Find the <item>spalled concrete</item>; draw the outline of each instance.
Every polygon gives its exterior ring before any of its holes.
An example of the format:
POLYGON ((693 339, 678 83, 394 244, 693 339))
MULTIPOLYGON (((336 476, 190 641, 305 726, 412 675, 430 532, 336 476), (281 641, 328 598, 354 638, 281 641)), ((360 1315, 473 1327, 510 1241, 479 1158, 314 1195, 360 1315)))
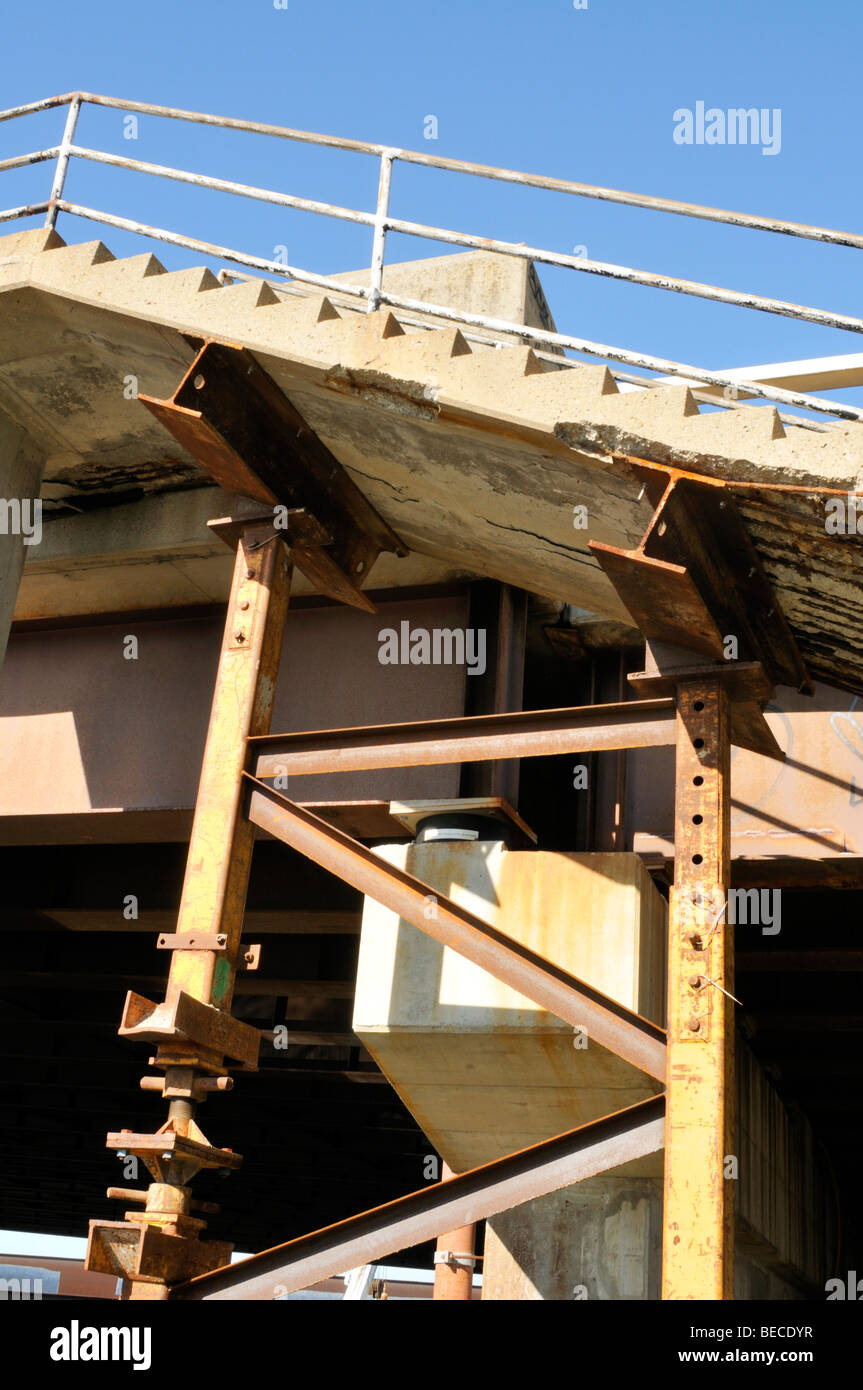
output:
MULTIPOLYGON (((260 280, 224 288, 203 268, 168 273, 153 255, 117 262, 100 242, 64 247, 55 235, 39 231, 0 240, 0 403, 46 453, 44 498, 79 507, 205 483, 200 469, 137 402, 135 392, 169 396, 193 353, 184 335, 215 336, 248 347, 412 551, 449 570, 492 577, 620 621, 627 615, 588 549, 589 539, 629 548, 639 541, 652 511, 637 475, 620 453, 750 483, 856 490, 863 487, 863 430, 856 423, 819 433, 783 425, 771 408, 702 413, 685 385, 621 393, 605 367, 576 366, 556 371, 523 346, 478 347, 452 327, 409 325, 386 309, 366 317, 315 293, 281 296, 260 280), (587 527, 574 525, 574 508, 587 508, 587 527)), ((826 534, 823 511, 801 508, 802 494, 764 493, 745 498, 746 521, 812 673, 852 685, 863 672, 856 593, 863 568, 863 537, 826 534)), ((469 302, 543 318, 520 265, 508 281, 496 258, 473 253, 392 268, 392 284, 452 301, 459 273, 469 302)), ((385 582, 399 583, 398 565, 385 582)))

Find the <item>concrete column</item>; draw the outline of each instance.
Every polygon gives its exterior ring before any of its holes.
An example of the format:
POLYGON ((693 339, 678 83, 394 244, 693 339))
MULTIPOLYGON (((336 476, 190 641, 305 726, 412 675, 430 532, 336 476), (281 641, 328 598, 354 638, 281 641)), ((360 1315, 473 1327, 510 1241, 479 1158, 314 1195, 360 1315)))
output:
POLYGON ((646 1300, 660 1297, 662 1184, 659 1178, 606 1176, 589 1180, 500 1214, 486 1223, 482 1299, 503 1300, 646 1300))
POLYGON ((0 666, 3 661, 26 552, 36 545, 41 537, 41 522, 40 509, 37 505, 44 466, 44 455, 36 448, 25 429, 0 411, 0 666))

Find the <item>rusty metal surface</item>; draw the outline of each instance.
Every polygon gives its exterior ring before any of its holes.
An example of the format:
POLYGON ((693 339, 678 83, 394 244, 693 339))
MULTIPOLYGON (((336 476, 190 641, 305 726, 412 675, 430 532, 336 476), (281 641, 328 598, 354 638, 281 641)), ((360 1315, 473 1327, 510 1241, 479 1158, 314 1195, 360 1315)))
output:
POLYGON ((591 541, 588 545, 645 638, 722 660, 728 633, 736 638, 736 655, 740 660, 761 662, 772 680, 811 693, 812 686, 797 642, 742 518, 733 492, 721 480, 698 478, 670 468, 665 473, 645 465, 640 472, 655 508, 639 547, 628 551, 591 541), (658 496, 664 476, 666 489, 658 496))
POLYGON ((650 558, 640 550, 629 551, 592 541, 589 548, 645 638, 692 650, 708 657, 721 658, 723 651, 722 633, 685 565, 650 558))
POLYGON ((681 677, 691 681, 696 673, 707 678, 721 680, 731 701, 731 741, 734 745, 782 762, 785 756, 763 714, 762 706, 775 696, 775 692, 760 663, 737 661, 711 666, 692 666, 657 669, 648 643, 647 652, 648 670, 631 674, 628 678, 629 684, 642 696, 671 694, 681 677))
MULTIPOLYGON (((433 1299, 441 1301, 466 1301, 472 1298, 473 1277, 477 1262, 475 1254, 476 1224, 470 1223, 442 1233, 437 1240, 434 1261, 434 1286, 433 1299)), ((448 1164, 442 1163, 441 1179, 445 1182, 456 1176, 448 1164)))
MULTIPOLYGON (((735 884, 750 860, 748 872, 752 882, 769 873, 771 882, 806 885, 828 882, 853 886, 863 883, 863 705, 859 698, 819 683, 812 698, 781 687, 763 715, 785 758, 768 770, 761 758, 738 747, 732 751, 731 818, 731 852, 736 865, 735 884)), ((636 852, 674 862, 674 813, 673 758, 635 751, 630 760, 628 813, 635 832, 633 846, 636 852)))
POLYGON ((235 1169, 242 1157, 211 1144, 195 1120, 196 1110, 210 1091, 226 1090, 225 1059, 255 1068, 261 1039, 257 1030, 230 1016, 235 975, 242 959, 241 937, 254 830, 242 813, 243 790, 241 780, 248 736, 269 728, 292 573, 285 548, 268 523, 252 519, 245 525, 238 545, 180 905, 165 1000, 157 1005, 131 992, 127 998, 120 1036, 157 1042, 159 1050, 150 1063, 163 1071, 162 1094, 168 1102, 168 1120, 155 1134, 109 1133, 108 1147, 141 1160, 152 1176, 144 1212, 126 1212, 126 1223, 92 1223, 87 1257, 91 1267, 125 1269, 136 1297, 147 1284, 173 1282, 224 1262, 231 1248, 199 1241, 204 1221, 191 1215, 191 1180, 202 1168, 235 1169))
MULTIPOLYGON (((182 990, 176 988, 164 1002, 156 1004, 131 991, 127 996, 118 1036, 132 1040, 157 1042, 168 1046, 189 1044, 193 1049, 212 1055, 217 1067, 221 1065, 219 1058, 225 1055, 244 1065, 254 1067, 258 1057, 259 1036, 256 1030, 220 1009, 214 1008, 182 990)), ((186 949, 209 952, 209 948, 191 945, 186 949)), ((214 947, 211 953, 221 955, 225 948, 214 947)), ((182 945, 174 950, 185 949, 182 945)))
POLYGON ((441 1230, 464 1226, 661 1149, 665 1140, 664 1096, 658 1096, 496 1161, 256 1255, 170 1290, 171 1299, 192 1300, 268 1299, 303 1288, 330 1275, 436 1237, 441 1230))
POLYGON ((675 832, 677 847, 674 884, 670 895, 667 1060, 667 1144, 665 1160, 663 1227, 663 1298, 673 1300, 732 1299, 734 1270, 733 1218, 734 1184, 725 1173, 725 1156, 733 1154, 733 930, 724 920, 730 873, 729 834, 730 705, 723 682, 706 676, 681 684, 678 696, 675 832))
POLYGON ((379 856, 247 774, 249 820, 388 908, 575 1027, 584 1027, 592 1040, 659 1080, 665 1080, 665 1031, 542 957, 401 870, 383 861, 379 856))
POLYGON ((169 402, 141 394, 139 399, 226 491, 247 495, 258 502, 279 504, 303 515, 295 537, 287 530, 295 562, 326 595, 374 613, 374 606, 361 591, 381 550, 406 555, 406 548, 311 428, 247 350, 211 340, 202 346, 169 402), (325 544, 315 544, 310 537, 313 524, 328 537, 325 544))
POLYGON ((549 756, 565 752, 671 745, 675 738, 673 699, 664 698, 546 711, 531 711, 266 736, 249 740, 251 749, 258 753, 257 776, 263 779, 284 774, 317 773, 528 756, 549 756))
POLYGON ((90 1270, 111 1274, 134 1283, 163 1284, 184 1280, 224 1265, 229 1259, 234 1247, 229 1243, 185 1238, 162 1231, 153 1225, 115 1222, 91 1222, 85 1266, 90 1270))
POLYGON ((241 814, 240 776, 245 763, 245 737, 266 732, 271 717, 290 582, 290 568, 284 548, 267 523, 256 522, 247 527, 237 554, 201 775, 177 925, 177 934, 202 933, 227 936, 225 952, 182 950, 173 955, 168 992, 183 991, 217 1008, 229 1009, 238 956, 254 831, 241 814))

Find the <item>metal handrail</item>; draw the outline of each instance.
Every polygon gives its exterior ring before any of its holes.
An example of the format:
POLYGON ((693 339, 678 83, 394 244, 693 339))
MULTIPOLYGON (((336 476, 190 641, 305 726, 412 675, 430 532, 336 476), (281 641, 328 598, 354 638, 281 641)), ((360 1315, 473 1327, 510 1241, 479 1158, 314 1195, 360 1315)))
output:
MULTIPOLYGON (((514 171, 382 145, 76 91, 0 112, 0 122, 56 107, 69 106, 61 144, 0 161, 0 172, 55 159, 56 163, 50 197, 42 202, 0 211, 0 223, 45 213, 45 226, 53 227, 60 211, 364 301, 368 313, 384 304, 434 316, 511 339, 513 335, 543 351, 555 348, 672 376, 845 420, 863 421, 863 411, 841 403, 575 337, 395 295, 382 289, 387 232, 392 232, 508 256, 858 333, 863 332, 862 318, 772 298, 392 217, 389 211, 393 166, 395 160, 511 183, 861 249, 861 235, 514 171), (74 158, 125 169, 370 227, 374 232, 368 285, 358 285, 313 273, 67 201, 63 196, 69 163, 74 158), (259 134, 374 156, 381 162, 375 212, 359 210, 111 154, 74 143, 75 132, 82 105, 86 104, 259 134)), ((558 365, 578 365, 559 355, 558 365)))

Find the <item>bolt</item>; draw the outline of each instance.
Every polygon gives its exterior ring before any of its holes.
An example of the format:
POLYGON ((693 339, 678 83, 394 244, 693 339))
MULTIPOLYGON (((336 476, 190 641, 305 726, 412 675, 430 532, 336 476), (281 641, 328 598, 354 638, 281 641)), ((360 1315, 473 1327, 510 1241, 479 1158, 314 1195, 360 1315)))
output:
POLYGON ((696 989, 700 988, 702 981, 700 975, 694 974, 689 977, 688 981, 689 985, 692 989, 696 989))
POLYGON ((254 578, 254 570, 250 568, 247 568, 246 573, 246 578, 250 579, 254 578))
POLYGON ((238 631, 234 633, 235 641, 240 643, 245 641, 245 635, 244 631, 238 631))
POLYGON ((240 602, 239 607, 242 611, 248 610, 249 606, 249 600, 244 600, 240 602))
POLYGON ((171 1161, 172 1157, 171 1152, 163 1152, 161 1155, 161 1159, 164 1161, 171 1161))
POLYGON ((689 1030, 696 1033, 700 1031, 701 1027, 701 1022, 695 1015, 691 1015, 688 1021, 688 1025, 689 1030))
POLYGON ((127 1157, 126 1151, 117 1151, 117 1155, 118 1159, 123 1160, 127 1157))

